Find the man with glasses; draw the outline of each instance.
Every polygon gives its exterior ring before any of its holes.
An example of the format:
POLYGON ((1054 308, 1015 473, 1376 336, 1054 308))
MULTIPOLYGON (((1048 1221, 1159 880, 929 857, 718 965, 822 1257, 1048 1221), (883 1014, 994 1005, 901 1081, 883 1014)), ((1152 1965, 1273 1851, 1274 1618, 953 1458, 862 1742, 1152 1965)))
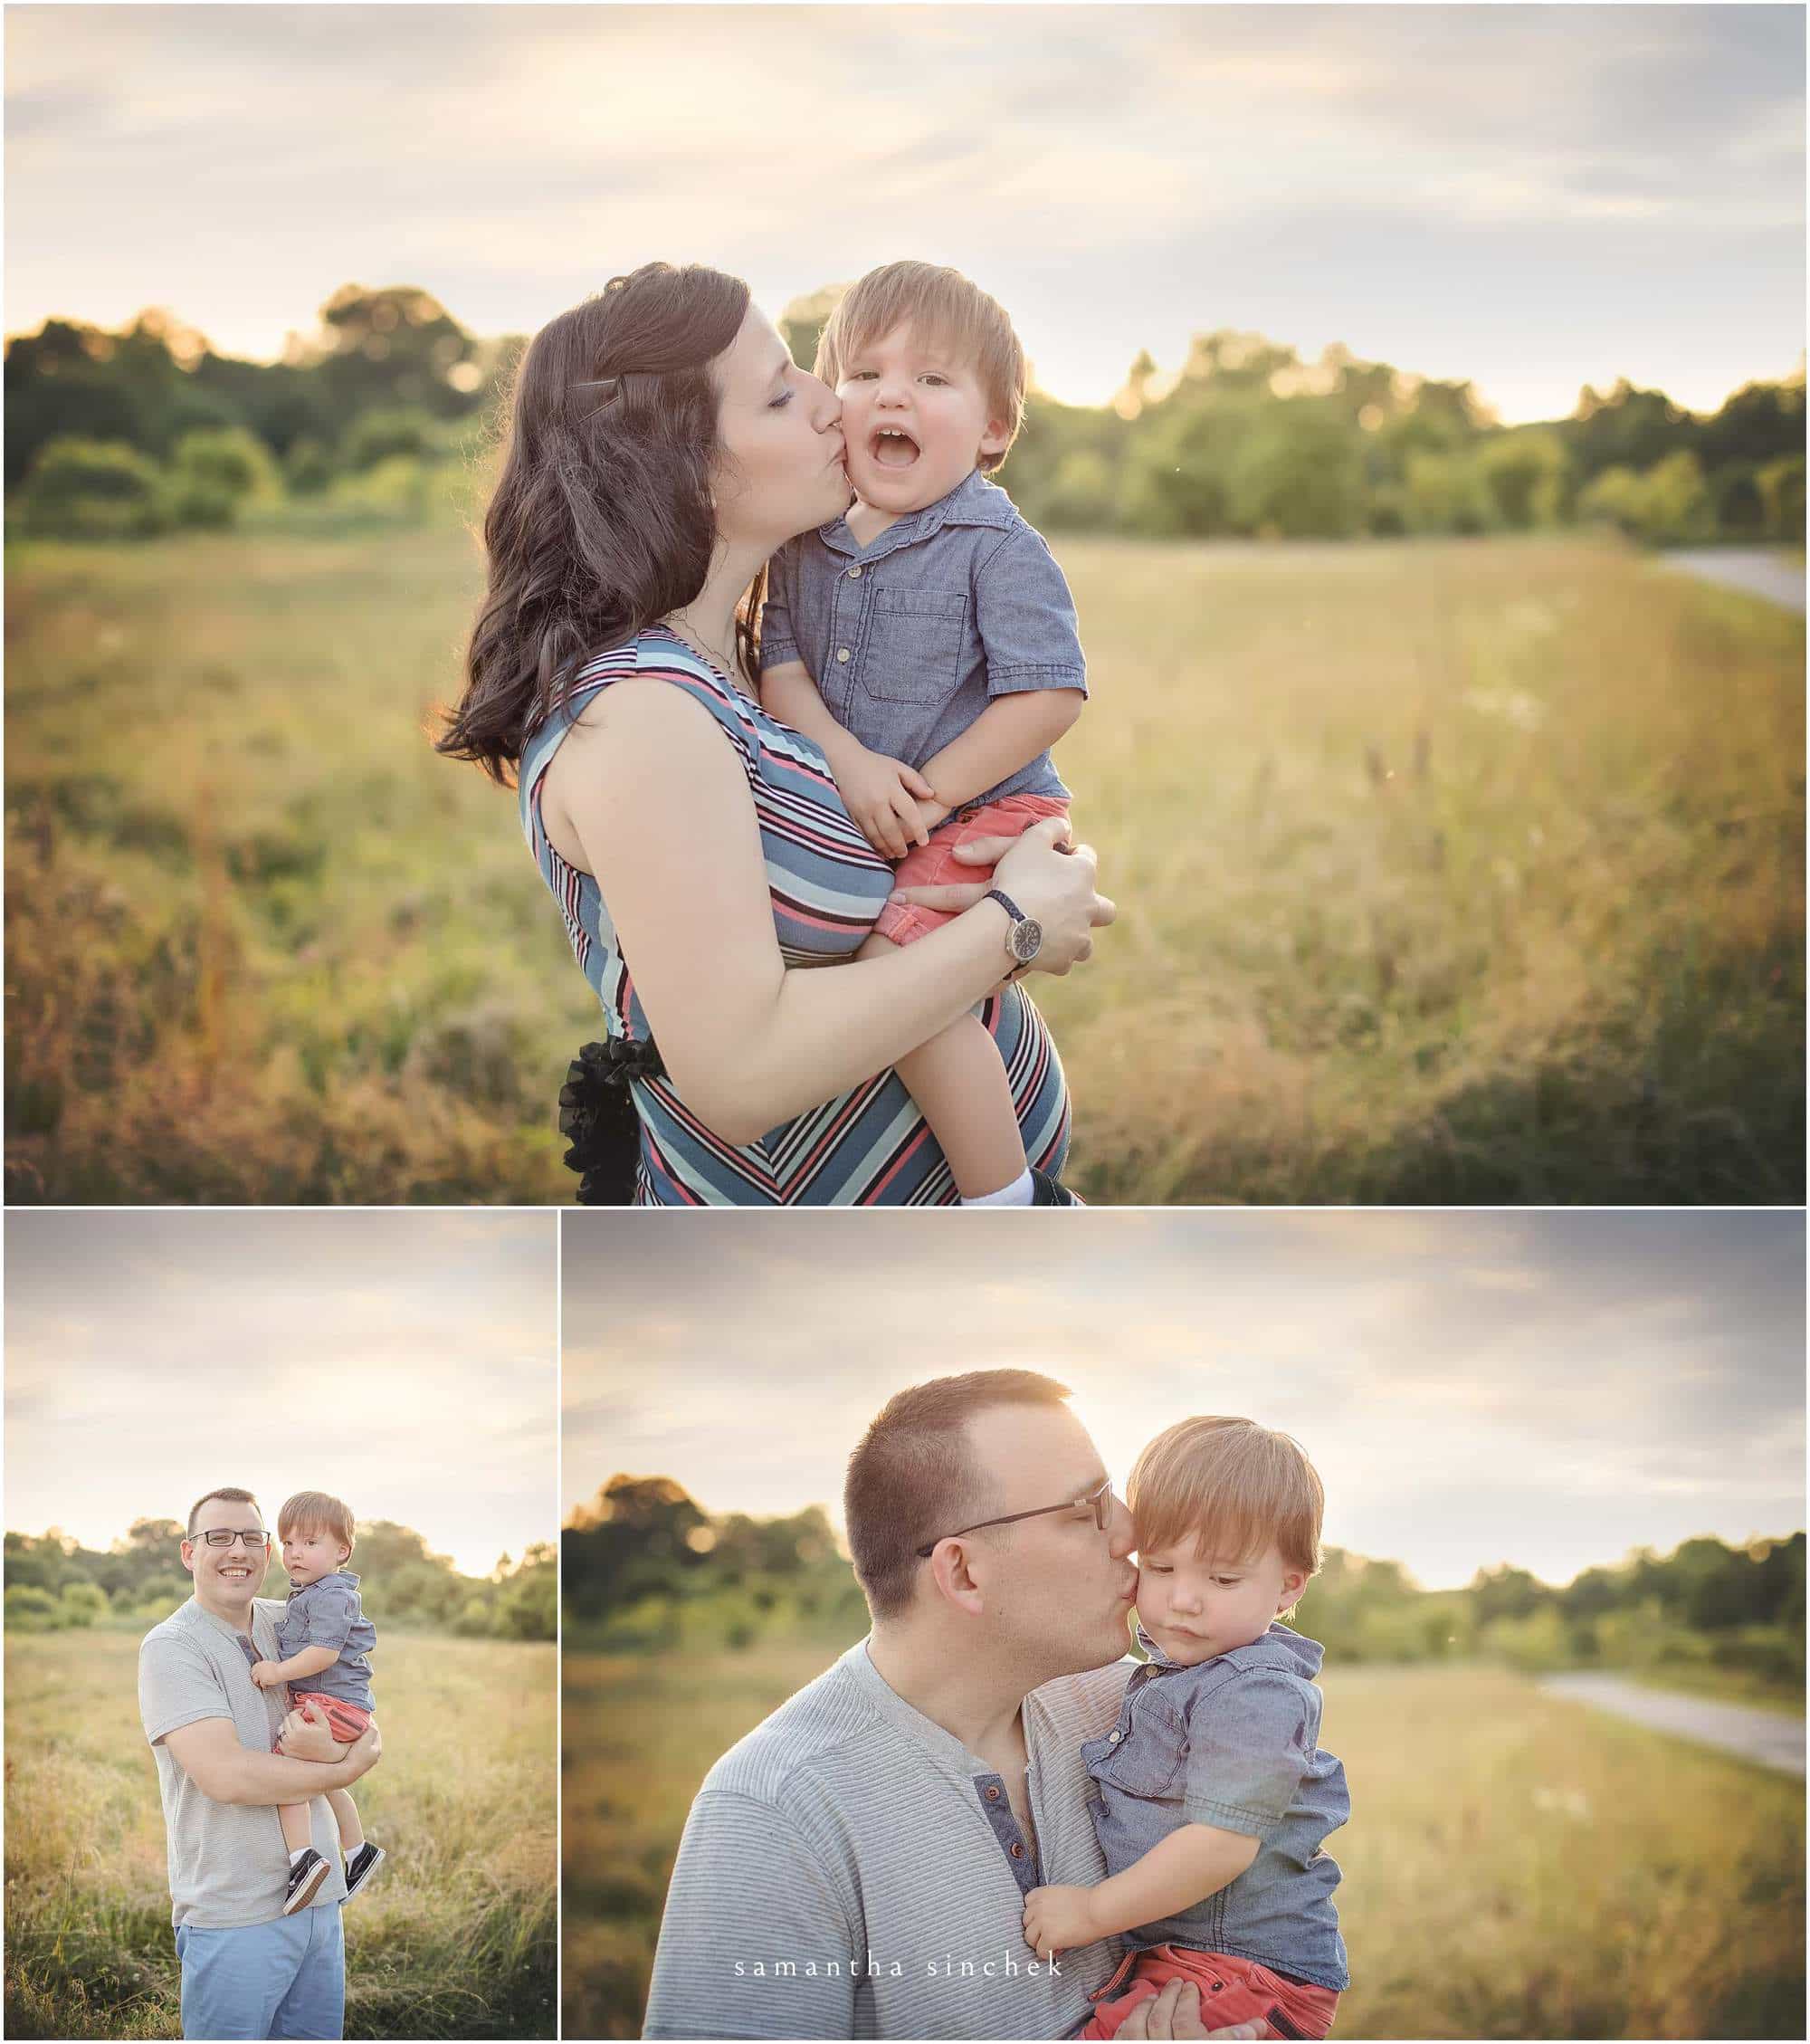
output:
POLYGON ((146 1636, 139 1655, 140 1715, 156 1759, 165 1820, 185 2037, 212 2039, 339 2038, 344 2025, 344 1951, 338 1907, 345 1892, 327 1791, 349 1786, 376 1762, 381 1746, 375 1724, 350 1747, 338 1746, 325 1725, 283 1711, 281 1690, 261 1691, 250 1679, 253 1662, 281 1658, 273 1627, 283 1605, 256 1597, 270 1565, 270 1541, 254 1498, 246 1490, 226 1487, 205 1495, 191 1510, 180 1555, 195 1583, 192 1598, 146 1636), (310 1905, 285 1916, 288 1861, 275 1805, 305 1801, 310 1805, 315 1846, 332 1870, 310 1905))
MULTIPOLYGON (((668 1893, 643 2033, 649 2038, 1058 2038, 1078 2032, 1120 1957, 1113 1940, 1039 1962, 1022 1935, 1024 1900, 1034 1886, 1103 1879, 1081 1745, 1112 1730, 1129 1672, 1128 1617, 1136 1590, 1131 1523, 1062 1385, 1034 1372, 1006 1369, 938 1380, 898 1394, 875 1418, 850 1461, 843 1503, 852 1561, 872 1612, 872 1632, 716 1762, 693 1803, 668 1893)), ((1260 2028, 1205 2031, 1196 1990, 1180 1987, 1135 2011, 1119 2038, 1257 2037, 1260 2028)))

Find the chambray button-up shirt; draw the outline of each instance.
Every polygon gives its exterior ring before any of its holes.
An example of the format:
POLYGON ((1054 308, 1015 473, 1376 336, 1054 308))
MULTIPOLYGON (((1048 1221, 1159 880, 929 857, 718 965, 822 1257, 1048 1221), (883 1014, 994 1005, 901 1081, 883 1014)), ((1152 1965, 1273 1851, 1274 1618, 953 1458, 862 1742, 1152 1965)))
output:
POLYGON ((376 1628, 363 1616, 357 1573, 338 1570, 308 1585, 291 1588, 276 1629, 281 1658, 287 1659, 306 1648, 329 1646, 338 1649, 339 1658, 314 1676, 296 1678, 294 1688, 328 1695, 369 1711, 373 1706, 371 1669, 367 1657, 376 1641, 376 1628))
MULTIPOLYGON (((1036 689, 1087 689, 1073 599, 1048 546, 1002 491, 976 471, 938 502, 897 521, 863 549, 842 518, 787 542, 770 563, 768 595, 762 614, 762 669, 802 660, 835 720, 868 748, 918 768, 974 723, 995 697, 1036 689)), ((1008 795, 1068 796, 1047 751, 976 799, 989 802, 1008 795)))
POLYGON ((1118 1874, 1187 1822, 1204 1824, 1260 1839, 1253 1864, 1226 1886, 1174 1916, 1138 1926, 1127 1935, 1134 1948, 1167 1944, 1245 1957, 1300 1980, 1339 1991, 1348 1985, 1347 1957, 1331 1897, 1341 1876, 1322 1840, 1350 1816, 1342 1763, 1317 1747, 1322 1700, 1312 1681, 1324 1656, 1321 1646, 1274 1622, 1260 1640, 1188 1667, 1174 1664, 1139 1630, 1153 1660, 1132 1676, 1113 1732, 1082 1745, 1081 1754, 1099 1793, 1091 1812, 1110 1874, 1118 1874))

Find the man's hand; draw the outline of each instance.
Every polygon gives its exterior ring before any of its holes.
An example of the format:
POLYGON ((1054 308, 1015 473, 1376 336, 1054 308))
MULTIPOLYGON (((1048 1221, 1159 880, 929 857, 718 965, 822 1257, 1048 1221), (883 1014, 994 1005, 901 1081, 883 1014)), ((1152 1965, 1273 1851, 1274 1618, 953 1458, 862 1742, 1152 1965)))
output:
POLYGON ((1026 1943, 1043 1959, 1053 1959, 1058 1952, 1078 1949, 1096 1941, 1102 1934, 1093 1922, 1092 1891, 1080 1886, 1054 1885, 1032 1889, 1026 1900, 1023 1921, 1026 1943))
POLYGON ((1139 2001, 1116 2032, 1118 2039, 1266 2039, 1274 2034, 1264 2022, 1247 2022, 1215 2030, 1205 2029, 1202 2020, 1199 1991, 1193 1982, 1174 1978, 1157 1995, 1139 2001))
POLYGON ((259 1660, 253 1664, 251 1669, 251 1678, 259 1688, 267 1688, 282 1685, 285 1680, 277 1664, 265 1660, 259 1660))
POLYGON ((840 749, 832 763, 839 791, 853 819, 875 850, 894 860, 903 857, 910 844, 927 844, 929 831, 948 813, 937 802, 935 790, 920 773, 898 760, 853 743, 840 749))

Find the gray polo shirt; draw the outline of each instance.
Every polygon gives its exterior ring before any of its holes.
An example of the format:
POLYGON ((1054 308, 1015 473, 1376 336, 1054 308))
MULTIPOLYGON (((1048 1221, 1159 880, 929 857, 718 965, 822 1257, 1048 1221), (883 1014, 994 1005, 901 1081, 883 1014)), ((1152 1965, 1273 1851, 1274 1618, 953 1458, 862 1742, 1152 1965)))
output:
MULTIPOLYGON (((289 1861, 275 1806, 221 1803, 197 1789, 165 1743, 168 1733, 209 1717, 229 1718, 243 1747, 268 1754, 286 1711, 284 1687, 261 1691, 250 1679, 252 1657, 243 1636, 191 1598, 141 1641, 138 1667, 140 1719, 156 1760, 166 1828, 173 1924, 212 1929, 259 1925, 281 1916, 289 1861)), ((328 1861, 329 1873, 311 1907, 335 1906, 346 1897, 335 1821, 324 1794, 310 1799, 312 1843, 328 1861)), ((255 1599, 251 1629, 257 1658, 279 1659, 275 1624, 285 1609, 279 1600, 255 1599)))
POLYGON ((1049 2039, 1077 2031, 1121 1954, 1115 1940, 1040 1962, 1022 1935, 1024 1898, 1036 1885, 1100 1882, 1106 1868, 1087 1807, 1091 1789, 1080 1747, 1113 1726, 1132 1661, 1043 1686, 1023 1705, 1035 1846, 1020 1833, 1002 1776, 895 1694, 874 1669, 863 1640, 738 1743, 711 1768, 691 1810, 666 1901, 643 2034, 649 2038, 1049 2039))
MULTIPOLYGON (((975 472, 938 501, 900 519, 862 548, 842 518, 787 542, 772 559, 762 619, 761 665, 802 660, 832 716, 866 747, 917 768, 968 729, 1000 695, 1044 689, 1088 691, 1072 597, 1047 545, 1000 488, 975 472)), ((976 799, 988 802, 1010 795, 1067 796, 1047 750, 976 799)))

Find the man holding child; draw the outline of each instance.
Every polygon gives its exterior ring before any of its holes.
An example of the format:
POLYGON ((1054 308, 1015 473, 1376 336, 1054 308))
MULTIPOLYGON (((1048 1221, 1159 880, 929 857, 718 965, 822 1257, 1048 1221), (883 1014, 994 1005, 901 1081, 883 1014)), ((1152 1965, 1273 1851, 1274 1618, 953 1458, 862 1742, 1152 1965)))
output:
MULTIPOLYGON (((872 1614, 872 1632, 716 1762, 693 1803, 668 1893, 643 2033, 650 2037, 1055 2039, 1078 2033, 1121 1960, 1111 1937, 1041 1958, 1024 1935, 1027 1896, 1048 1885, 1095 1886, 1104 1876, 1082 1744, 1111 1734, 1127 1690, 1129 1618, 1138 1589, 1132 1522, 1060 1384, 1015 1369, 938 1380, 897 1395, 877 1417, 850 1460, 844 1516, 853 1567, 872 1614)), ((1196 1985, 1180 1978, 1132 2010, 1119 2038, 1263 2036, 1260 2023, 1207 2030, 1196 1985)))
POLYGON ((304 1712, 285 1712, 282 1687, 261 1689, 251 1677, 253 1664, 281 1659, 275 1625, 285 1606, 256 1596, 270 1566, 270 1539, 256 1502, 246 1490, 224 1486, 200 1498, 189 1514, 181 1559, 195 1582, 191 1599, 146 1636, 139 1655, 139 1711, 157 1763, 167 1834, 173 1922, 181 1969, 184 2036, 210 2039, 339 2038, 344 2025, 344 1949, 338 1908, 346 1895, 329 1791, 348 1788, 376 1762, 382 1747, 375 1724, 348 1747, 304 1712), (308 1805, 314 1845, 331 1869, 310 1906, 284 1915, 288 1862, 275 1810, 291 1802, 308 1805))

